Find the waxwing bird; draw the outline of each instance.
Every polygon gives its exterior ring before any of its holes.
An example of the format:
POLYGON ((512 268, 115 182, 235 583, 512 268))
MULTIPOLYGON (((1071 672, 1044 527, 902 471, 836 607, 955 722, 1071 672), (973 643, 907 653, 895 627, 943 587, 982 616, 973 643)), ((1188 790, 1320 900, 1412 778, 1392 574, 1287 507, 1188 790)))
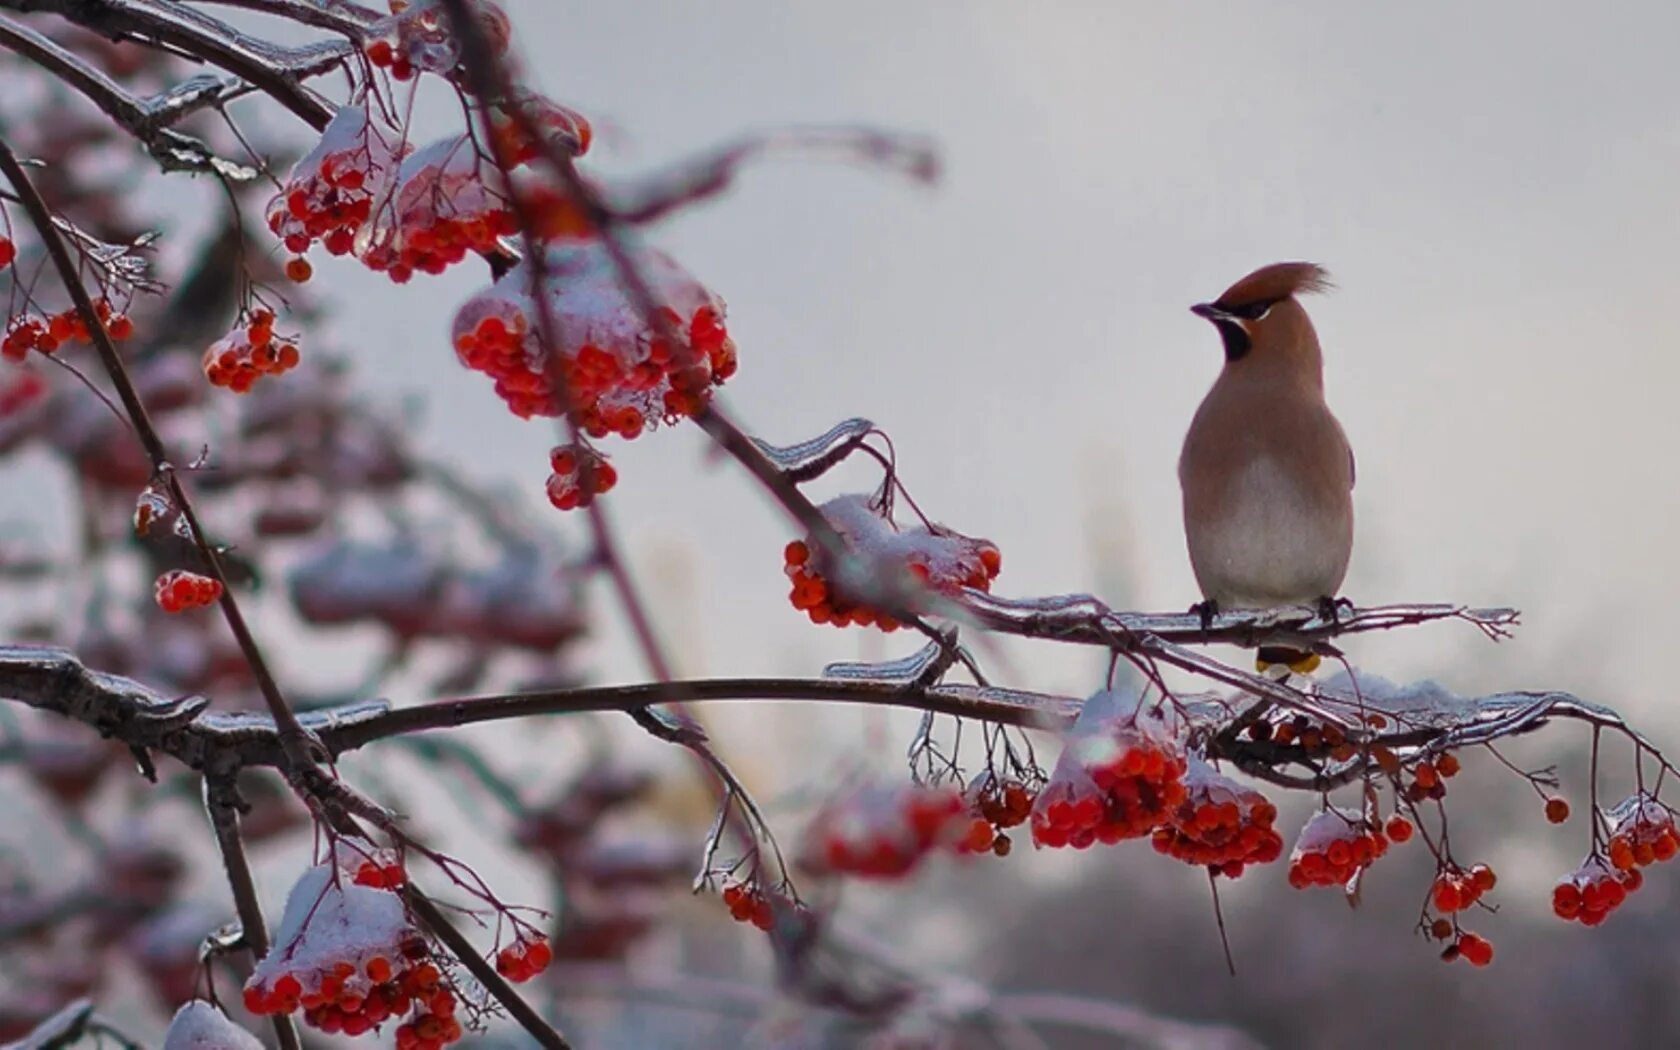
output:
MULTIPOLYGON (((1179 462, 1185 531, 1191 563, 1205 601, 1200 607, 1205 617, 1217 610, 1265 609, 1288 605, 1333 606, 1352 554, 1354 458, 1342 428, 1324 399, 1321 349, 1315 330, 1296 295, 1329 289, 1326 271, 1310 263, 1286 262, 1266 266, 1242 278, 1213 301, 1190 308, 1215 326, 1224 345, 1225 365, 1190 423, 1179 462)), ((1261 647, 1260 667, 1283 663, 1304 674, 1317 665, 1316 655, 1282 647, 1261 647)))

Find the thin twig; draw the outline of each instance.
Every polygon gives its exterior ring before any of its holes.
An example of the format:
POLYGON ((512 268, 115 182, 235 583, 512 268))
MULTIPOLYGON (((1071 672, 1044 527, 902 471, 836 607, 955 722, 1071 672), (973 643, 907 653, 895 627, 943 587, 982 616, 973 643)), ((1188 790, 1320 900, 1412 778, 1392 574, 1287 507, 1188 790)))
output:
MULTIPOLYGON (((204 781, 205 804, 215 836, 240 922, 243 939, 254 961, 260 961, 270 950, 266 925, 239 828, 239 800, 232 776, 207 776, 204 781)), ((275 1014, 272 1020, 281 1050, 302 1050, 299 1035, 290 1014, 275 1014)))
POLYGON ((190 529, 191 537, 214 577, 223 585, 219 606, 244 656, 280 734, 291 768, 298 771, 314 765, 309 749, 309 737, 286 702, 244 618, 214 546, 210 545, 179 477, 118 352, 94 306, 90 294, 52 220, 51 212, 9 146, 0 140, 0 168, 19 197, 62 280, 123 405, 136 434, 157 475, 165 481, 172 498, 190 529))

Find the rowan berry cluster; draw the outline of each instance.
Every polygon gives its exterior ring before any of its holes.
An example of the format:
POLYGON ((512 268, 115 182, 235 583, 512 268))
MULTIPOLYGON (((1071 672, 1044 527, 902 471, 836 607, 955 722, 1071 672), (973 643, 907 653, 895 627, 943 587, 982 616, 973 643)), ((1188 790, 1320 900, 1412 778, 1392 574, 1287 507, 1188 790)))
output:
MULTIPOLYGON (((79 311, 72 307, 54 314, 39 316, 26 313, 15 315, 9 319, 4 337, 0 337, 0 358, 16 362, 24 360, 31 350, 50 355, 70 342, 91 343, 91 335, 79 311)), ((132 337, 134 330, 132 320, 123 313, 116 311, 105 298, 95 302, 96 313, 111 338, 118 342, 132 337)))
POLYGON ((954 845, 963 827, 965 809, 961 793, 951 788, 885 783, 857 785, 824 808, 808 829, 805 861, 814 870, 864 877, 895 878, 906 874, 928 853, 941 846, 954 845))
POLYGON ((456 315, 451 337, 463 365, 492 377, 496 392, 520 418, 560 415, 563 407, 555 385, 563 383, 564 399, 580 429, 594 439, 616 434, 630 440, 660 421, 671 423, 702 410, 711 390, 736 371, 736 349, 724 326, 722 304, 663 253, 645 250, 640 259, 670 336, 648 324, 618 284, 610 253, 595 240, 565 240, 546 247, 544 287, 538 292, 529 263, 517 265, 491 287, 468 300, 456 315), (552 359, 540 336, 538 293, 545 298, 554 339, 552 359))
POLYGON ((1417 763, 1411 768, 1412 780, 1402 789, 1405 798, 1414 803, 1430 800, 1437 801, 1445 797, 1447 791, 1445 781, 1456 775, 1461 767, 1458 758, 1450 752, 1441 754, 1432 761, 1426 760, 1417 763))
POLYGON ((1192 759, 1184 781, 1186 796, 1167 824, 1156 828, 1152 835, 1152 846, 1160 852, 1192 864, 1203 865, 1231 879, 1241 876, 1246 865, 1269 863, 1281 856, 1284 841, 1273 827, 1277 814, 1276 807, 1260 793, 1221 774, 1202 761, 1192 759))
POLYGON ((300 353, 295 342, 274 336, 273 327, 275 317, 271 310, 258 308, 246 324, 236 325, 207 348, 201 361, 205 377, 213 386, 226 388, 237 394, 247 393, 262 376, 280 375, 296 367, 300 361, 300 353))
POLYGON ((164 612, 174 614, 188 609, 212 605, 220 599, 224 587, 218 580, 185 570, 170 570, 159 575, 154 582, 154 601, 164 612))
POLYGON ((958 852, 973 854, 990 852, 997 856, 1008 856, 1013 844, 1006 831, 1024 823, 1030 818, 1036 794, 1027 784, 1015 779, 1003 779, 988 771, 976 776, 963 795, 969 823, 957 842, 958 852))
POLYGON ((1274 723, 1263 719, 1248 725, 1246 736, 1257 742, 1269 742, 1280 747, 1298 747, 1310 758, 1327 758, 1340 763, 1354 758, 1358 750, 1348 741, 1345 731, 1333 723, 1319 724, 1304 715, 1296 715, 1274 723))
MULTIPOLYGON (((390 0, 388 6, 392 14, 368 27, 364 39, 364 52, 372 66, 385 69, 398 81, 410 81, 419 71, 447 75, 460 61, 460 46, 451 33, 447 15, 434 0, 390 0)), ((473 4, 483 37, 496 57, 505 54, 511 38, 511 24, 502 9, 490 0, 474 0, 473 4)))
POLYGON ((1485 967, 1492 962, 1494 952, 1492 944, 1478 934, 1457 929, 1448 920, 1437 920, 1431 932, 1440 940, 1451 941, 1442 949, 1441 958, 1448 962, 1462 958, 1474 967, 1485 967))
POLYGON ((518 224, 504 194, 499 191, 500 176, 479 153, 475 139, 465 134, 433 143, 404 159, 388 192, 381 198, 357 248, 361 261, 372 270, 386 273, 394 282, 404 283, 416 272, 439 274, 471 253, 486 253, 495 249, 500 238, 518 231, 518 224))
POLYGON ((1577 870, 1559 880, 1553 888, 1552 905, 1555 915, 1567 921, 1578 921, 1589 927, 1599 925, 1634 892, 1643 885, 1643 875, 1636 867, 1619 872, 1595 855, 1589 857, 1577 870))
POLYGON ((267 207, 266 218, 270 230, 283 241, 288 251, 300 256, 319 240, 332 255, 348 255, 355 247, 357 234, 372 216, 376 196, 395 171, 406 148, 389 139, 360 106, 346 106, 338 110, 314 148, 294 166, 282 188, 267 207))
POLYGON ((736 922, 749 923, 761 930, 769 930, 773 920, 773 913, 768 894, 754 882, 731 882, 722 889, 722 899, 736 922))
MULTIPOLYGON (((836 497, 819 509, 851 550, 871 564, 863 574, 871 584, 905 571, 920 586, 948 596, 958 595, 964 587, 987 592, 1001 569, 1001 552, 988 541, 971 538, 932 524, 903 529, 893 522, 881 501, 865 495, 853 494, 836 497)), ((808 540, 795 540, 784 549, 784 572, 793 584, 788 599, 795 609, 805 613, 813 623, 837 626, 875 626, 887 633, 900 626, 895 618, 871 608, 866 596, 855 595, 832 566, 834 560, 808 540)))
POLYGON ((580 442, 555 447, 551 452, 550 464, 552 472, 547 482, 546 491, 551 504, 562 511, 590 504, 596 495, 603 494, 613 488, 617 480, 616 470, 593 448, 580 442))
POLYGON ((397 890, 407 883, 406 870, 399 859, 382 853, 374 853, 362 859, 355 868, 353 880, 356 885, 365 886, 377 889, 397 890))
POLYGON ((511 169, 527 164, 543 155, 542 143, 526 134, 527 125, 566 154, 575 157, 584 155, 592 144, 593 130, 588 121, 575 111, 534 93, 525 93, 512 102, 501 103, 491 109, 488 139, 492 153, 505 168, 511 169))
POLYGON ((1608 853, 1612 866, 1619 871, 1626 871, 1673 859, 1680 846, 1680 839, 1672 813, 1653 797, 1643 792, 1625 799, 1610 811, 1611 830, 1608 853))
POLYGON ((497 973, 511 981, 523 982, 535 977, 548 967, 553 958, 552 948, 544 936, 532 933, 519 936, 514 943, 503 948, 496 955, 495 964, 497 973))
POLYGON ((1497 884, 1497 876, 1487 864, 1477 864, 1468 869, 1453 868, 1439 872, 1431 886, 1431 902, 1435 910, 1443 914, 1450 914, 1470 908, 1497 884))
POLYGON ((8 237, 0 236, 0 269, 8 267, 14 262, 17 256, 16 244, 8 237))
POLYGON ((1180 722, 1171 708, 1142 709, 1139 697, 1104 691, 1087 700, 1050 777, 1033 806, 1031 818, 1034 843, 1040 847, 1084 849, 1097 842, 1108 844, 1148 835, 1167 822, 1188 796, 1183 780, 1188 761, 1180 722))
POLYGON ((291 891, 273 950, 261 962, 244 988, 244 1003, 251 1012, 262 1015, 302 1011, 303 1023, 329 1034, 361 1035, 391 1020, 408 1017, 394 1032, 398 1050, 437 1050, 462 1038, 463 1028, 455 1016, 458 1004, 424 938, 408 923, 400 898, 392 890, 367 883, 390 881, 390 863, 366 857, 358 862, 353 882, 331 864, 307 870, 291 891))
POLYGON ((1302 828, 1290 857, 1289 882, 1295 888, 1314 886, 1344 886, 1361 870, 1386 853, 1389 843, 1384 829, 1369 822, 1358 812, 1336 807, 1330 807, 1314 815, 1302 828))

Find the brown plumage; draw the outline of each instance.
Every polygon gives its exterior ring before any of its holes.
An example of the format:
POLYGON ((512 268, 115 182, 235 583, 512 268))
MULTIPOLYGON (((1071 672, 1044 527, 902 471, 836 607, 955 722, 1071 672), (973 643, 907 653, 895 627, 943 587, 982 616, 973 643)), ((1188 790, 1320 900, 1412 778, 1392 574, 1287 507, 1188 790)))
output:
POLYGON ((1259 303, 1269 303, 1295 295, 1326 292, 1332 288, 1328 273, 1319 265, 1303 262, 1282 262, 1263 267, 1244 277, 1227 289, 1212 305, 1224 308, 1240 308, 1259 303))
POLYGON ((1295 295, 1328 288, 1326 272, 1309 263, 1278 263, 1244 277, 1213 302, 1191 308, 1219 328, 1228 360, 1190 424, 1179 463, 1186 536, 1192 565, 1204 597, 1223 609, 1310 605, 1335 597, 1344 579, 1352 547, 1354 463, 1344 432, 1324 400, 1321 350, 1313 325, 1295 295))

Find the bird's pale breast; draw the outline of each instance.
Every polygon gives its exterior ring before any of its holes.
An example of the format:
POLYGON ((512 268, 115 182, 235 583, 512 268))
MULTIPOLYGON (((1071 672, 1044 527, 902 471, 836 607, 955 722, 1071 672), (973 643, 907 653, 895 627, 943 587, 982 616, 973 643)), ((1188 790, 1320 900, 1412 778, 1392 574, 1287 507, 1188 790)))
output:
POLYGON ((1313 492, 1311 481, 1281 459, 1259 455, 1226 474, 1212 491, 1201 492, 1200 514, 1187 515, 1186 530, 1192 565, 1204 595, 1226 608, 1263 608, 1293 604, 1310 604, 1338 593, 1347 568, 1352 540, 1351 500, 1348 493, 1313 492))

